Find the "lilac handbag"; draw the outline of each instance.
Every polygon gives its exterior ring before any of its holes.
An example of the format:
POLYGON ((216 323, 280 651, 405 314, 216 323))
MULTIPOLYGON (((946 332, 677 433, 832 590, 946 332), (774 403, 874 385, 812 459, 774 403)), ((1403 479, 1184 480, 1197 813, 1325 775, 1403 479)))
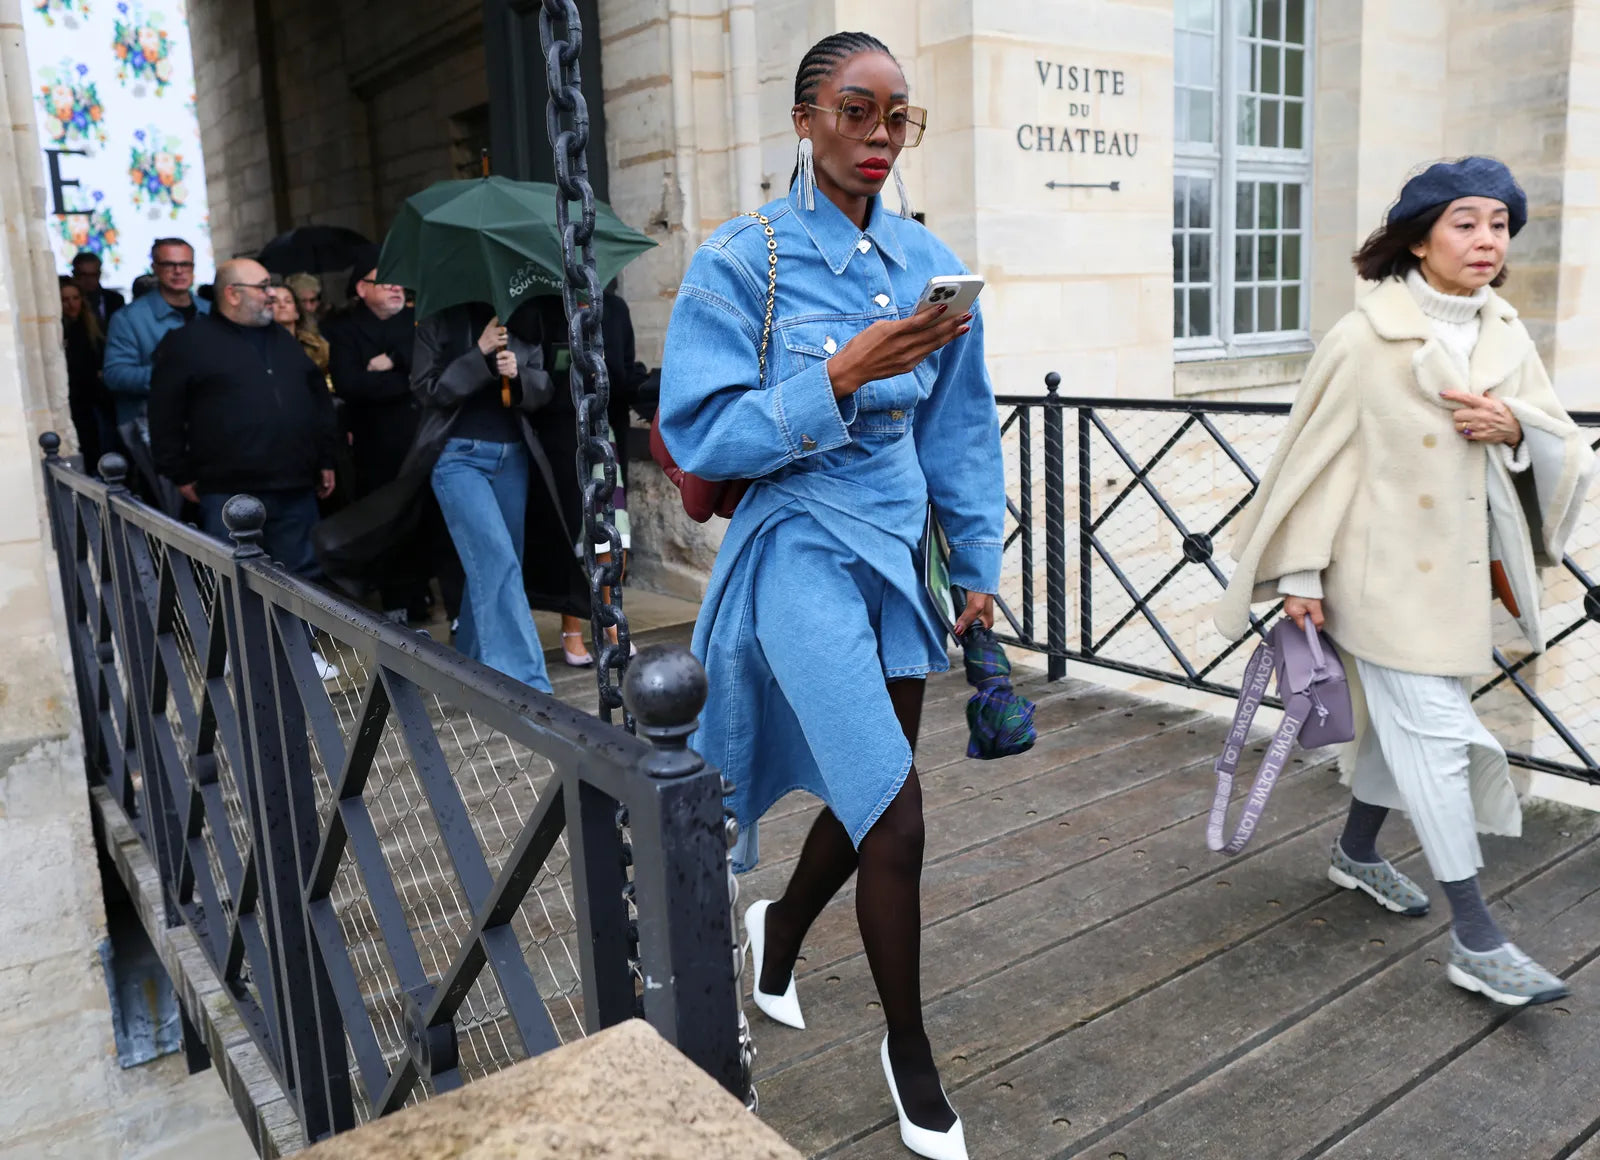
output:
POLYGON ((1239 853, 1252 837, 1266 803, 1295 741, 1308 750, 1354 740, 1354 715, 1343 665, 1333 645, 1323 641, 1307 617, 1303 633, 1286 617, 1274 624, 1246 667, 1237 709, 1223 751, 1215 764, 1218 785, 1207 828, 1208 848, 1231 855, 1239 853), (1278 695, 1284 703, 1284 718, 1268 746, 1232 840, 1224 841, 1227 813, 1238 763, 1273 671, 1277 676, 1278 695))

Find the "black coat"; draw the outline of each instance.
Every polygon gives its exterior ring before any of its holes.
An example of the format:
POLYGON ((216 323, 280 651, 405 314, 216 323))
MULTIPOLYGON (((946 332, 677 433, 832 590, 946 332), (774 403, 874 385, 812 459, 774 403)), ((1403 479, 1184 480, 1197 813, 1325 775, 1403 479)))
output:
POLYGON ((316 487, 320 470, 333 468, 336 434, 331 400, 323 376, 291 333, 277 325, 247 329, 217 315, 199 314, 187 325, 167 333, 154 353, 148 410, 151 450, 157 472, 180 485, 194 483, 203 492, 248 492, 316 487))
POLYGON ((350 432, 357 476, 353 494, 363 496, 395 478, 414 439, 420 410, 410 388, 415 328, 414 313, 408 308, 383 321, 358 300, 350 309, 327 320, 322 330, 330 346, 329 372, 334 392, 342 402, 345 425, 350 432), (367 370, 370 360, 386 354, 394 365, 388 372, 367 370))
MULTIPOLYGON (((416 329, 412 363, 412 393, 422 409, 415 436, 396 479, 324 521, 313 532, 313 543, 327 574, 355 584, 379 580, 371 573, 390 548, 409 536, 423 505, 419 496, 431 487, 431 471, 457 423, 464 401, 481 391, 499 392, 500 382, 479 350, 468 307, 455 307, 425 319, 416 329)), ((587 587, 573 548, 577 529, 570 527, 561 502, 560 476, 576 474, 571 461, 556 462, 535 430, 554 397, 551 377, 545 372, 542 345, 517 316, 512 316, 509 348, 519 357, 517 424, 534 464, 528 508, 528 527, 534 534, 525 553, 525 586, 533 607, 582 616, 588 614, 587 587), (559 527, 564 553, 535 547, 549 542, 538 528, 559 527)))

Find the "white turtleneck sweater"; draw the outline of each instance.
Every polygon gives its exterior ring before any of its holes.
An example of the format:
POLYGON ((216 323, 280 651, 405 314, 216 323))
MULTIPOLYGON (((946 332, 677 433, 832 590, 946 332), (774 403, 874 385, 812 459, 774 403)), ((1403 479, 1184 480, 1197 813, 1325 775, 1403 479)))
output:
MULTIPOLYGON (((1483 287, 1469 295, 1450 295, 1438 291, 1427 282, 1420 269, 1410 270, 1405 279, 1406 285, 1431 324, 1436 336, 1460 369, 1464 383, 1468 377, 1471 357, 1481 330, 1481 311, 1489 296, 1489 287, 1483 287)), ((1320 571, 1312 570, 1288 574, 1278 579, 1279 594, 1319 600, 1323 593, 1320 571)), ((1499 443, 1496 448, 1505 456, 1508 465, 1514 472, 1526 468, 1528 462, 1525 447, 1514 449, 1499 443)))

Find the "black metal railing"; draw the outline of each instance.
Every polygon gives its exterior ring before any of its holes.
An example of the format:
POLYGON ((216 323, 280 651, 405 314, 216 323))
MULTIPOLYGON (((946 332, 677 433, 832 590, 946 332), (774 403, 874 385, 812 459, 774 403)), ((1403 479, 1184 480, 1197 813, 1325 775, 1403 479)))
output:
MULTIPOLYGON (((1045 654, 1051 679, 1062 677, 1069 660, 1234 698, 1250 648, 1219 635, 1209 615, 1232 570, 1225 551, 1228 528, 1249 501, 1277 442, 1289 405, 1061 397, 1059 375, 1050 374, 1044 396, 999 396, 1008 469, 1007 555, 1001 605, 1010 644, 1045 654), (1043 594, 1040 590, 1039 541, 1043 542, 1043 594)), ((1600 585, 1600 499, 1591 498, 1560 567, 1547 571, 1544 608, 1550 644, 1543 654, 1531 655, 1499 606, 1494 667, 1473 689, 1478 712, 1505 745, 1514 764, 1600 783, 1600 585)), ((1600 448, 1600 413, 1579 412, 1572 418, 1594 432, 1600 448)), ((1254 622, 1261 633, 1281 610, 1275 605, 1254 622)))
POLYGON ((722 779, 686 746, 705 696, 705 674, 684 649, 646 648, 629 671, 625 694, 641 737, 632 736, 299 580, 266 560, 259 545, 265 509, 250 496, 231 499, 224 513, 235 542, 226 545, 135 501, 123 484, 126 467, 115 455, 102 460, 103 483, 58 457, 59 439, 46 434, 44 477, 66 611, 89 777, 99 806, 122 814, 158 870, 166 923, 188 927, 312 1141, 617 1022, 639 1016, 742 1098, 749 1080, 740 1052, 722 779))

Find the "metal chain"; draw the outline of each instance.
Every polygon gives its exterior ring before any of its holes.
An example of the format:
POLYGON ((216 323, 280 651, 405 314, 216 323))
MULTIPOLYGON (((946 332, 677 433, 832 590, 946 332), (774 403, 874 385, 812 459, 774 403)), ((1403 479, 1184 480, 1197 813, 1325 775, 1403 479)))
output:
MULTIPOLYGON (((572 369, 570 382, 577 415, 579 448, 577 468, 584 497, 584 561, 590 587, 600 714, 609 724, 614 710, 623 706, 620 690, 630 653, 630 634, 622 606, 620 537, 616 529, 612 501, 618 471, 612 444, 604 437, 610 386, 603 353, 602 296, 591 245, 595 226, 595 197, 588 178, 585 152, 589 135, 588 109, 580 87, 581 18, 574 0, 542 0, 540 15, 541 46, 545 54, 548 93, 547 130, 554 154, 558 188, 557 223, 562 235, 564 267, 563 300, 568 319, 572 369), (598 562, 595 544, 607 545, 611 562, 598 562), (581 204, 580 221, 570 221, 570 202, 581 204), (606 642, 603 629, 616 626, 618 642, 606 642), (605 587, 610 586, 611 600, 602 600, 605 587)), ((743 947, 738 935, 737 882, 729 866, 729 903, 733 916, 733 960, 741 1067, 746 1106, 755 1111, 758 1102, 751 1078, 755 1051, 742 1002, 743 947)), ((775 289, 776 242, 766 221, 769 247, 768 327, 775 289)), ((724 824, 730 849, 737 836, 737 822, 727 813, 724 824)), ((637 961, 636 941, 631 942, 630 959, 637 961)), ((631 730, 634 723, 625 714, 625 725, 631 730)), ((629 933, 636 940, 636 926, 629 933)))
MULTIPOLYGON (((557 222, 562 238, 564 269, 562 296, 568 320, 572 364, 569 380, 577 417, 579 483, 584 498, 583 559, 590 588, 591 620, 597 655, 595 667, 601 719, 611 724, 614 710, 624 708, 620 689, 631 651, 630 631, 622 606, 622 545, 614 519, 613 496, 617 481, 615 449, 606 434, 610 385, 605 361, 602 327, 602 288, 597 276, 592 245, 597 209, 585 159, 591 125, 581 87, 579 61, 583 40, 582 22, 574 0, 542 0, 539 21, 548 90, 547 130, 553 151, 559 195, 556 199, 557 222), (571 221, 571 202, 580 203, 579 220, 571 221), (606 629, 617 629, 617 642, 608 642, 606 629), (609 552, 609 562, 598 561, 599 552, 609 552)), ((633 728, 624 711, 624 727, 633 728)))

